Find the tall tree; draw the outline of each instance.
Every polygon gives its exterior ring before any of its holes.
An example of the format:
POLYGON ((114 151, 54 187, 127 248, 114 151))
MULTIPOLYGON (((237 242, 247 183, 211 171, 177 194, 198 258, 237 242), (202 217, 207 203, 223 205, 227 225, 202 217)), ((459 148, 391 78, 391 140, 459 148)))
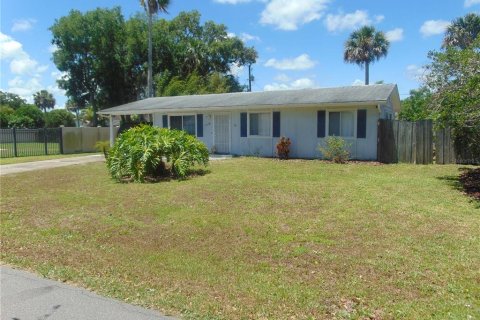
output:
POLYGON ((378 60, 382 57, 386 57, 389 47, 389 42, 383 32, 374 30, 376 29, 372 26, 365 26, 353 32, 345 43, 344 56, 344 61, 348 63, 353 63, 365 68, 365 84, 369 85, 369 68, 370 64, 378 60))
POLYGON ((34 103, 37 107, 45 112, 49 109, 53 109, 56 103, 55 99, 51 93, 50 93, 46 90, 41 90, 33 95, 34 99, 34 103))
POLYGON ((480 36, 471 45, 464 49, 457 47, 448 47, 442 52, 429 52, 430 63, 427 67, 425 82, 426 86, 433 92, 429 107, 437 124, 442 127, 447 126, 453 128, 457 150, 470 151, 472 160, 480 161, 480 36))
POLYGON ((141 5, 145 8, 148 18, 148 63, 147 86, 147 96, 152 98, 154 94, 153 89, 153 77, 152 54, 153 56, 152 49, 152 25, 153 15, 160 12, 167 13, 167 9, 170 4, 170 0, 140 0, 141 5))
POLYGON ((462 17, 460 17, 452 21, 452 23, 448 26, 444 37, 442 46, 443 48, 450 47, 456 47, 461 49, 465 49, 472 44, 475 40, 480 34, 480 15, 474 13, 470 13, 462 17))
POLYGON ((57 20, 50 29, 53 35, 52 43, 59 48, 53 55, 54 62, 59 70, 65 72, 66 76, 58 81, 60 87, 66 91, 68 97, 72 99, 81 107, 92 106, 94 115, 92 122, 93 127, 97 125, 97 118, 96 113, 99 109, 129 102, 136 98, 131 89, 133 85, 127 74, 128 67, 125 62, 126 58, 125 38, 126 36, 125 23, 119 7, 111 9, 98 9, 84 13, 73 9, 68 15, 57 20))
POLYGON ((80 127, 80 112, 81 108, 80 107, 74 100, 70 99, 69 99, 66 104, 65 106, 66 110, 75 113, 76 122, 76 126, 79 127, 80 127))

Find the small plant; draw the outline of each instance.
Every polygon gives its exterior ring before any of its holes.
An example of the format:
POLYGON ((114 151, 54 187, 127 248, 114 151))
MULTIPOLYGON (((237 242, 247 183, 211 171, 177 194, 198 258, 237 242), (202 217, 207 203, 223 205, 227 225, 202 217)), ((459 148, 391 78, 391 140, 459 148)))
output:
POLYGON ((94 146, 95 148, 98 152, 102 152, 104 155, 106 160, 108 158, 108 154, 110 149, 110 142, 106 140, 102 141, 97 141, 94 146))
POLYGON ((320 145, 318 146, 318 150, 322 153, 324 158, 330 160, 334 161, 336 163, 344 163, 349 160, 350 154, 348 150, 349 145, 342 137, 331 136, 326 138, 324 146, 320 145))
POLYGON ((287 160, 289 157, 291 141, 290 138, 285 137, 281 137, 278 142, 276 146, 277 154, 279 158, 283 160, 287 160))

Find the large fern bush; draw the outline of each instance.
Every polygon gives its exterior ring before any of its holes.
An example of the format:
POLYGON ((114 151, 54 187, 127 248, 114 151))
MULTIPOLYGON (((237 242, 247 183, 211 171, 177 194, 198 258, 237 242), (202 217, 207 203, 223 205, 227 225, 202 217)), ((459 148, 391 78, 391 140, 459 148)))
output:
POLYGON ((186 177, 193 166, 198 165, 207 165, 209 157, 207 147, 199 140, 183 131, 154 127, 147 125, 132 128, 121 134, 116 140, 114 146, 110 149, 107 164, 108 169, 112 177, 118 181, 128 181, 143 182, 147 179, 156 179, 163 176, 172 176, 180 178, 186 177))

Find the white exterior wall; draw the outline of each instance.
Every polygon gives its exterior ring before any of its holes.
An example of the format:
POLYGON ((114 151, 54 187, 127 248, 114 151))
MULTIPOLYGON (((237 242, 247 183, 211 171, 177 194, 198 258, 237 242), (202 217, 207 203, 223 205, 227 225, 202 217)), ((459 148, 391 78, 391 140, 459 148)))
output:
MULTIPOLYGON (((248 112, 267 112, 280 111, 280 135, 291 138, 290 157, 295 158, 321 158, 321 154, 317 149, 319 144, 324 144, 325 138, 317 138, 317 111, 326 109, 326 133, 328 137, 328 111, 355 111, 362 108, 367 110, 366 139, 344 138, 350 145, 351 158, 363 160, 377 160, 377 122, 384 110, 379 111, 377 106, 362 106, 360 107, 336 107, 330 108, 320 107, 267 109, 249 109, 248 112)), ((233 110, 227 113, 231 114, 230 129, 230 153, 236 155, 271 157, 275 157, 275 147, 279 137, 240 137, 240 114, 248 111, 242 110, 233 110)), ((214 146, 214 129, 213 112, 202 112, 204 124, 203 137, 199 138, 211 151, 214 146)), ((154 125, 162 127, 162 114, 154 114, 154 125)), ((357 130, 357 117, 355 112, 353 133, 355 137, 357 130)))

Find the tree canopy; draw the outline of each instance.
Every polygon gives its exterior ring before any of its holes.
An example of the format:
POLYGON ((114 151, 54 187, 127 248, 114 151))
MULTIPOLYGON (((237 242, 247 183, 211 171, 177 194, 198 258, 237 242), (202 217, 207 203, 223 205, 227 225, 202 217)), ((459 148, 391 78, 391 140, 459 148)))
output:
POLYGON ((344 53, 344 61, 348 63, 353 63, 365 68, 365 84, 369 85, 369 65, 374 62, 387 55, 390 44, 383 32, 377 30, 372 26, 365 26, 353 32, 352 32, 345 44, 344 53))
MULTIPOLYGON (((111 9, 98 9, 83 13, 74 9, 68 15, 57 20, 50 29, 53 36, 52 42, 59 48, 54 54, 54 62, 59 70, 65 72, 65 76, 59 81, 59 86, 66 91, 67 96, 81 108, 91 106, 95 114, 92 121, 96 126, 96 111, 105 108, 137 100, 146 97, 147 88, 148 52, 148 20, 146 14, 138 14, 125 21, 119 7, 111 9)), ((200 93, 219 92, 219 87, 212 87, 213 79, 218 80, 222 92, 240 91, 244 88, 230 72, 232 65, 242 66, 254 63, 257 57, 256 51, 252 48, 246 47, 242 41, 235 37, 229 37, 226 26, 209 21, 201 25, 199 11, 181 13, 171 20, 154 19, 152 27, 153 62, 152 66, 156 87, 155 92, 162 95, 179 92, 200 93), (204 84, 198 91, 194 92, 189 88, 178 88, 182 85, 191 82, 192 76, 204 84), (178 89, 165 90, 170 84, 178 89)))
POLYGON ((471 150, 480 160, 480 35, 471 45, 464 49, 456 46, 449 46, 443 51, 433 51, 428 54, 432 64, 427 65, 427 70, 425 84, 433 94, 429 104, 429 108, 433 114, 438 125, 443 126, 448 126, 454 129, 455 140, 457 148, 462 148, 471 150))
POLYGON ((410 91, 410 96, 402 101, 402 107, 398 117, 402 120, 411 121, 415 121, 427 119, 431 118, 432 116, 431 112, 428 107, 431 99, 431 91, 426 87, 425 86, 410 91))
POLYGON ((447 28, 442 45, 444 48, 449 47, 456 47, 462 49, 464 49, 473 44, 475 40, 480 34, 480 15, 474 13, 470 13, 462 17, 460 17, 452 21, 452 22, 447 28))
POLYGON ((53 109, 55 105, 56 101, 54 97, 51 93, 46 90, 41 90, 33 95, 34 100, 34 104, 40 109, 45 112, 49 109, 53 109))

